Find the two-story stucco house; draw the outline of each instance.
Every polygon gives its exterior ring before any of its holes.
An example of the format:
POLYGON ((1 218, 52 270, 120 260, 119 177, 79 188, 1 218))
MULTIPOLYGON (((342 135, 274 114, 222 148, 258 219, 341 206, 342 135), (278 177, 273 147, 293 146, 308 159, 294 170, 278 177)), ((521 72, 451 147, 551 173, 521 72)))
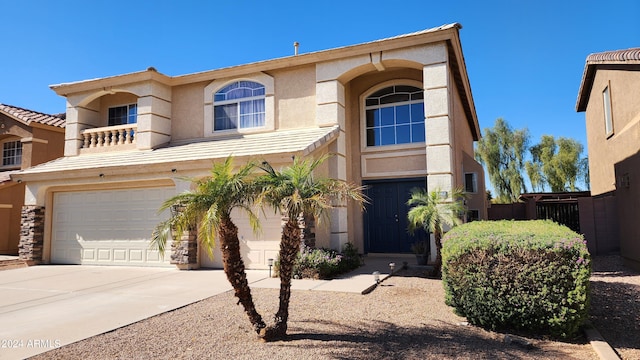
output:
POLYGON ((586 122, 591 190, 593 196, 608 200, 609 206, 603 207, 602 211, 608 213, 600 225, 609 227, 608 233, 616 237, 613 241, 619 242, 620 253, 627 264, 640 270, 640 231, 636 225, 638 208, 640 203, 640 126, 640 48, 594 53, 587 57, 576 106, 577 112, 585 112, 586 122))
POLYGON ((10 174, 29 167, 63 156, 65 119, 63 115, 50 115, 10 105, 0 104, 0 147, 2 158, 0 165, 0 254, 11 255, 17 255, 20 236, 21 218, 21 211, 24 203, 25 183, 11 181, 10 174))
MULTIPOLYGON (((171 256, 160 257, 149 245, 151 230, 166 214, 156 214, 161 203, 170 196, 188 189, 191 184, 183 178, 207 176, 212 164, 232 154, 237 162, 267 160, 276 167, 290 164, 293 156, 315 156, 327 153, 336 154, 323 165, 322 175, 368 186, 371 203, 363 214, 354 203, 333 211, 331 221, 316 225, 316 245, 339 249, 348 241, 365 253, 408 252, 412 240, 406 232, 406 201, 411 187, 441 188, 445 192, 454 187, 464 187, 472 195, 467 203, 472 217, 487 218, 483 169, 474 159, 473 143, 481 136, 459 37, 460 24, 451 24, 410 34, 360 44, 180 76, 167 76, 151 68, 140 72, 51 86, 54 91, 67 99, 67 121, 64 157, 13 175, 27 184, 23 215, 30 230, 21 240, 21 258, 35 262, 53 263, 167 266, 171 256)), ((280 216, 267 211, 263 217, 261 234, 255 236, 243 218, 235 217, 248 268, 266 268, 267 259, 277 256, 280 234, 280 216)), ((220 257, 208 258, 193 244, 180 248, 180 257, 173 260, 186 268, 222 266, 220 257)))

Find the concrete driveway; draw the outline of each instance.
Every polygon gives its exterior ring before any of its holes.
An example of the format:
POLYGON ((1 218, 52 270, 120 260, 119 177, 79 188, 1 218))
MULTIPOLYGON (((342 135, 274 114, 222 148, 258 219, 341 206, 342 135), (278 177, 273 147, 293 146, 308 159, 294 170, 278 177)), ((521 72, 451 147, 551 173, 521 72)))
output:
MULTIPOLYGON (((109 266, 40 265, 31 267, 0 271, 0 359, 21 359, 122 327, 127 325, 210 297, 232 289, 222 270, 207 270, 181 271, 174 268, 152 268, 109 266)), ((370 258, 363 267, 336 280, 293 280, 292 289, 349 292, 361 292, 373 284, 372 271, 380 271, 383 279, 389 272, 388 263, 395 260, 399 266, 403 259, 385 258, 370 258)), ((279 288, 279 278, 269 278, 267 270, 248 270, 247 275, 252 288, 279 288)))
MULTIPOLYGON (((223 272, 218 270, 180 271, 174 268, 158 268, 42 265, 33 267, 0 271, 0 359, 21 359, 124 326, 152 316, 184 306, 231 289, 223 272)), ((268 277, 267 271, 250 271, 248 275, 249 281, 253 282, 268 277)))

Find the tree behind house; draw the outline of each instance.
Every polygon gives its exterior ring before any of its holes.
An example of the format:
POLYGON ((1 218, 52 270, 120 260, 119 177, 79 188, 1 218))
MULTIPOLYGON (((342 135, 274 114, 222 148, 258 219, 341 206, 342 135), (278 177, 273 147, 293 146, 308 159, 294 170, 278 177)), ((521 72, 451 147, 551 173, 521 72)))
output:
POLYGON ((538 192, 550 191, 554 192, 579 191, 578 182, 584 183, 584 188, 588 190, 589 182, 588 158, 580 158, 584 147, 577 140, 563 137, 556 138, 551 135, 543 135, 539 143, 528 148, 529 134, 527 128, 513 130, 504 119, 498 118, 495 123, 493 128, 485 128, 483 138, 478 142, 475 150, 476 158, 485 167, 496 195, 493 203, 513 203, 518 201, 521 193, 527 192, 526 179, 527 177, 533 191, 538 192))
POLYGON ((495 123, 493 128, 485 128, 483 137, 478 141, 475 152, 477 160, 484 165, 496 193, 496 202, 507 203, 517 202, 521 193, 527 191, 523 174, 525 173, 525 160, 528 142, 529 142, 529 134, 527 129, 513 130, 503 118, 498 118, 495 123))
POLYGON ((580 158, 583 148, 582 144, 573 139, 562 137, 556 138, 551 135, 543 135, 540 142, 530 148, 532 160, 526 162, 526 168, 533 188, 541 192, 547 187, 553 192, 578 191, 577 182, 582 177, 588 177, 588 164, 585 160, 580 158))

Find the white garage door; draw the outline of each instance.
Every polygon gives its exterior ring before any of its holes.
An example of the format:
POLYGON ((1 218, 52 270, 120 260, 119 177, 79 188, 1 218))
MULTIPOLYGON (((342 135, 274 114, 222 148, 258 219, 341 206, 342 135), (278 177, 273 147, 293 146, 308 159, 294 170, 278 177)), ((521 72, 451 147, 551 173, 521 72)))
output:
POLYGON ((170 254, 168 250, 163 257, 149 246, 152 230, 157 224, 168 217, 168 212, 158 215, 157 211, 164 201, 175 194, 174 188, 149 188, 145 189, 110 190, 53 193, 53 221, 51 249, 51 262, 59 264, 121 265, 144 266, 170 266, 170 254))
MULTIPOLYGON (((281 223, 282 218, 280 214, 276 214, 273 210, 268 209, 263 212, 258 210, 255 212, 259 215, 261 228, 258 234, 254 233, 249 222, 249 218, 246 213, 235 208, 231 213, 233 222, 238 228, 238 237, 240 241, 240 249, 246 269, 268 269, 268 258, 277 258, 279 247, 282 228, 281 223)), ((216 239, 216 248, 214 249, 213 258, 209 257, 207 252, 202 247, 200 253, 200 261, 201 267, 208 268, 223 268, 222 257, 219 245, 218 239, 216 239)))

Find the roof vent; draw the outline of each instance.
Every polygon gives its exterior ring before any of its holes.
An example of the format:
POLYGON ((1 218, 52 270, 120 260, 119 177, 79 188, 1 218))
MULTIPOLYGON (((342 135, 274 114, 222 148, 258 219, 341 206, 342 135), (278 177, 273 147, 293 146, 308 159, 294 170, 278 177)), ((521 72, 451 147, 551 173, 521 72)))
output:
POLYGON ((157 69, 155 67, 151 66, 147 68, 147 71, 152 71, 157 72, 157 69))
POLYGON ((294 48, 294 56, 297 56, 298 54, 299 48, 299 44, 296 40, 293 44, 294 48))

